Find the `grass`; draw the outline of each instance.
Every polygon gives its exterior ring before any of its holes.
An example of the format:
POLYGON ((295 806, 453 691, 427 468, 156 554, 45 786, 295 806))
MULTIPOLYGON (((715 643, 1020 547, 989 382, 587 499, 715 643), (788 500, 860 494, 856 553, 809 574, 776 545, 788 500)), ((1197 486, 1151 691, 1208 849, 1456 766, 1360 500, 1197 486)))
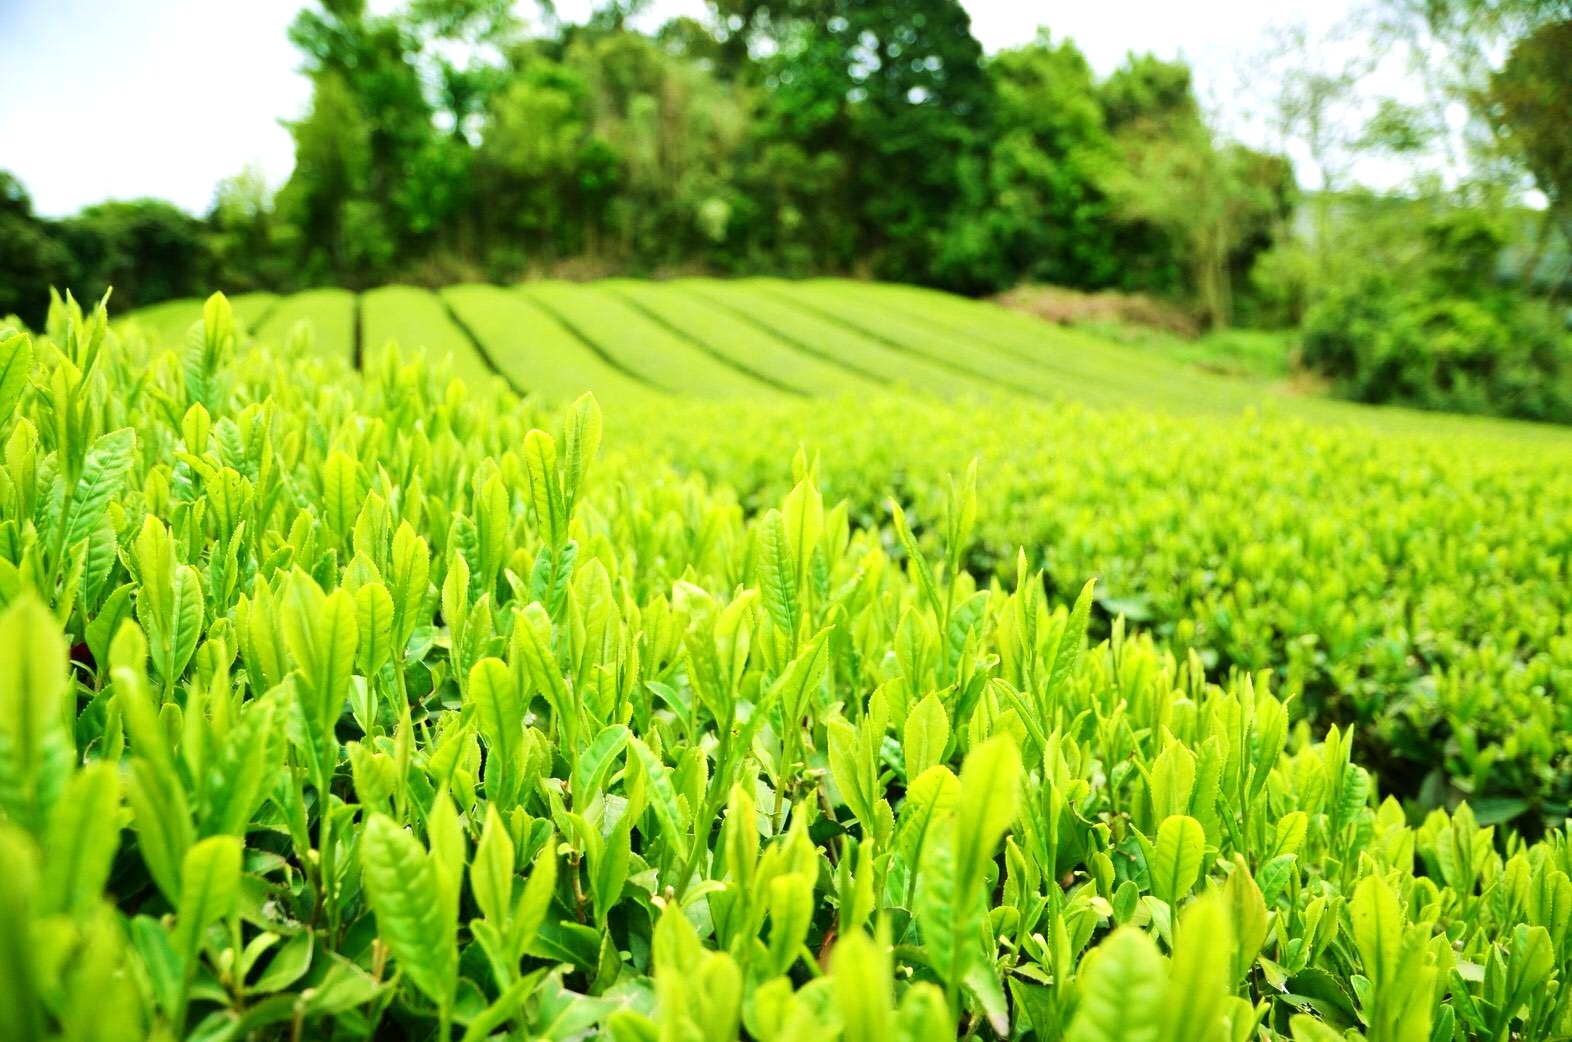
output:
POLYGON ((1076 328, 1109 341, 1149 351, 1219 374, 1260 381, 1283 380, 1290 378, 1297 333, 1291 330, 1260 330, 1232 329, 1207 332, 1194 339, 1179 336, 1165 331, 1113 322, 1104 321, 1080 323, 1076 328))

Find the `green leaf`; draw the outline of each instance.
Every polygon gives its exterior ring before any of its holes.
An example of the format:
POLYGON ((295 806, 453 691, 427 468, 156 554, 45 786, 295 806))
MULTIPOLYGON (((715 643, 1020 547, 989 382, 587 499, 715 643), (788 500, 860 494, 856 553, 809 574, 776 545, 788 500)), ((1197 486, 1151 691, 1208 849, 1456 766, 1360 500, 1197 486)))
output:
POLYGON ((634 807, 631 802, 610 832, 598 853, 592 859, 590 865, 590 881, 596 920, 603 926, 610 911, 621 898, 628 875, 631 857, 631 833, 635 821, 643 807, 634 807))
POLYGON ((813 694, 823 682, 829 665, 829 630, 825 629, 811 637, 770 686, 765 704, 769 706, 780 705, 789 726, 797 726, 806 712, 813 694))
POLYGON ((660 825, 662 836, 668 846, 680 846, 685 842, 688 831, 688 821, 680 804, 667 767, 641 739, 632 736, 629 743, 644 779, 650 798, 650 807, 660 825))
POLYGON ((394 649, 394 602, 388 590, 382 583, 372 582, 360 586, 355 592, 358 645, 357 656, 363 672, 368 678, 376 676, 389 659, 394 649))
POLYGON ((955 1037, 955 1020, 949 1009, 942 991, 929 982, 921 981, 907 987, 897 1010, 899 1037, 905 1042, 951 1042, 955 1037))
POLYGON ((190 661, 202 632, 204 615, 204 600, 200 574, 193 566, 181 565, 176 568, 173 586, 173 600, 172 627, 170 632, 169 655, 163 675, 167 681, 183 675, 190 661))
POLYGON ((542 979, 549 972, 542 967, 516 980, 490 1005, 472 1019, 467 1026, 462 1042, 483 1042, 508 1021, 516 1016, 521 1006, 540 985, 542 979))
POLYGON ((1173 907, 1190 892, 1200 874, 1204 861, 1206 842, 1204 830, 1198 821, 1186 815, 1174 815, 1165 819, 1159 826, 1157 837, 1148 860, 1152 895, 1173 907))
POLYGON ((524 706, 514 675, 500 659, 486 658, 476 663, 470 671, 466 697, 473 704, 478 729, 488 748, 484 771, 488 799, 501 810, 508 810, 517 803, 522 782, 524 706))
POLYGON ((571 790, 575 807, 584 807, 600 790, 601 785, 617 758, 627 746, 630 733, 627 727, 621 724, 613 724, 601 730, 580 755, 574 759, 571 790))
MULTIPOLYGON (((285 990, 307 973, 311 967, 314 950, 315 935, 306 931, 288 939, 282 944, 256 982, 248 987, 247 991, 254 995, 265 995, 285 990)), ((295 997, 290 995, 291 1005, 295 1003, 295 997)))
POLYGON ((364 496, 359 483, 359 466, 353 458, 339 450, 333 450, 322 465, 322 498, 323 520, 343 544, 347 542, 361 507, 364 496))
POLYGON ((963 762, 960 774, 955 826, 957 855, 966 885, 973 885, 982 877, 985 864, 992 860, 1003 836, 1015 820, 1018 812, 1022 769, 1019 750, 1009 735, 998 735, 970 751, 963 762))
POLYGON ((1349 905, 1354 941, 1360 956, 1364 974, 1377 989, 1393 982, 1393 975, 1398 963, 1404 928, 1403 915, 1396 895, 1383 877, 1372 873, 1359 881, 1349 905))
POLYGON ((44 845, 48 858, 48 871, 42 876, 39 897, 39 908, 44 914, 65 913, 81 920, 99 905, 119 840, 120 785, 118 771, 113 764, 99 762, 86 765, 69 780, 50 814, 44 845))
POLYGON ((430 559, 428 547, 406 520, 399 525, 394 535, 392 547, 391 567, 388 577, 395 608, 393 638, 394 651, 401 651, 408 645, 413 629, 420 620, 421 609, 428 594, 430 559))
POLYGON ((1294 1042, 1346 1042, 1347 1036, 1313 1017, 1305 1014, 1295 1014, 1290 1019, 1290 1028, 1294 1042))
POLYGON ((553 548, 560 547, 567 539, 567 514, 557 470, 557 456, 555 444, 550 435, 537 429, 527 432, 524 449, 529 488, 538 523, 543 530, 546 542, 553 548))
POLYGON ((183 676, 202 630, 204 603, 200 574, 191 566, 177 563, 174 543, 167 529, 150 514, 136 543, 141 583, 136 602, 136 616, 146 632, 153 669, 164 682, 166 693, 183 676))
POLYGON ((1000 1038, 1010 1038, 1009 1007, 997 966, 989 959, 974 960, 963 977, 965 988, 982 1009, 991 1027, 1000 1038))
POLYGON ((1171 816, 1187 813, 1191 808, 1191 796, 1195 785, 1196 757, 1184 744, 1176 740, 1170 740, 1161 753, 1152 761, 1148 777, 1148 787, 1155 821, 1160 822, 1171 816))
POLYGON ((931 831, 922 847, 914 909, 930 963, 952 996, 958 993, 967 970, 981 956, 980 938, 984 920, 984 899, 981 889, 964 887, 958 862, 953 821, 946 821, 945 826, 931 831))
POLYGON ((132 428, 122 428, 101 436, 94 442, 85 459, 81 479, 71 491, 62 522, 59 545, 67 549, 94 536, 106 516, 111 501, 119 495, 134 461, 136 437, 132 428))
POLYGON ((558 871, 555 837, 549 836, 533 863, 513 916, 512 929, 512 947, 515 954, 526 952, 547 918, 556 885, 558 871))
POLYGON ((897 535, 909 559, 911 570, 915 575, 920 589, 936 617, 941 619, 945 616, 944 604, 939 595, 933 578, 932 569, 922 552, 908 524, 904 511, 898 503, 891 501, 891 508, 897 535))
POLYGON ((182 861, 180 894, 174 939, 175 950, 190 964, 200 948, 202 932, 213 923, 236 914, 239 896, 241 843, 239 837, 215 836, 198 841, 187 850, 182 861))
POLYGON ((204 302, 202 313, 202 323, 204 339, 215 350, 221 347, 235 336, 235 326, 232 307, 226 296, 220 292, 214 292, 204 302))
POLYGON ((803 951, 813 912, 813 879, 797 872, 787 872, 770 879, 768 891, 770 927, 768 948, 770 957, 767 974, 771 976, 785 974, 795 965, 803 951))
POLYGON ((488 803, 485 821, 470 873, 471 886, 483 917, 505 930, 512 917, 513 910, 512 897, 514 864, 516 855, 513 843, 494 804, 488 803))
POLYGON ((1209 1042, 1218 1037, 1224 997, 1231 991, 1228 975, 1234 958, 1234 953, 1225 899, 1213 890, 1190 904, 1179 918, 1165 999, 1162 1036, 1165 1042, 1209 1042))
POLYGON ((222 920, 228 920, 236 916, 240 892, 241 842, 237 837, 217 836, 198 841, 187 850, 182 864, 180 892, 172 946, 183 968, 183 984, 173 1020, 181 1024, 207 926, 222 920))
POLYGON ((1520 923, 1514 928, 1508 953, 1504 994, 1491 997, 1497 1000, 1499 1009, 1509 1017, 1533 1000, 1535 993, 1546 987, 1556 966, 1556 952, 1548 931, 1542 926, 1520 923))
POLYGON ((450 1008, 457 986, 456 923, 445 920, 436 869, 427 853, 410 833, 385 815, 372 813, 363 830, 360 847, 364 892, 376 918, 379 936, 397 960, 404 975, 430 1000, 442 1008, 450 1008))
POLYGON ((113 639, 125 622, 131 618, 133 585, 125 583, 112 591, 97 608, 97 613, 88 624, 86 641, 96 663, 109 662, 109 650, 113 639))
POLYGON ((327 969, 320 982, 299 996, 306 1013, 316 1016, 328 1016, 362 1006, 372 1001, 386 985, 350 961, 332 952, 327 952, 327 969))
POLYGON ((1074 672, 1081 653, 1081 648, 1085 637, 1096 581, 1094 577, 1085 583, 1061 632, 1053 658, 1048 684, 1049 692, 1058 692, 1074 672))
POLYGON ((1080 984, 1080 1002, 1065 1036, 1066 1042, 1156 1042, 1161 1037, 1162 1009, 1168 973, 1163 959, 1150 935, 1133 927, 1121 926, 1112 932, 1083 963, 1080 984))
POLYGON ((131 760, 131 769, 126 782, 126 792, 137 834, 137 847, 156 885, 171 904, 177 903, 181 892, 181 866, 186 853, 196 840, 180 779, 171 771, 160 769, 152 762, 139 756, 131 760))
POLYGON ((344 709, 359 643, 356 605, 350 594, 342 588, 327 596, 311 577, 298 571, 289 582, 284 619, 285 641, 298 669, 303 688, 302 695, 308 718, 321 736, 329 736, 344 709))
POLYGON ((783 502, 782 514, 794 563, 795 586, 799 591, 808 589, 812 559, 823 531, 823 500, 809 475, 800 480, 783 502))
POLYGON ((894 971, 883 945, 877 945, 866 933, 856 931, 842 937, 837 943, 832 954, 830 966, 836 1004, 843 1025, 844 1037, 872 1042, 888 1042, 894 1038, 892 978, 894 971))
POLYGON ((874 796, 867 788, 859 753, 861 742, 858 730, 844 720, 837 718, 829 721, 826 726, 829 748, 829 761, 834 779, 842 797, 857 819, 871 836, 874 796))
POLYGON ((27 384, 33 361, 33 351, 30 338, 24 333, 12 333, 0 339, 0 429, 2 429, 7 418, 18 415, 16 409, 27 384))
POLYGON ((897 853, 910 869, 915 870, 918 865, 921 847, 931 827, 937 822, 948 821, 959 799, 960 793, 959 781, 947 766, 939 765, 930 768, 910 783, 907 789, 895 841, 897 853))
POLYGON ((562 466, 567 510, 570 514, 582 487, 585 473, 597 454, 602 434, 602 419, 600 407, 593 394, 586 393, 573 402, 568 414, 565 432, 562 466))
POLYGON ((758 529, 758 578, 765 607, 772 621, 779 630, 788 635, 795 635, 799 613, 796 567, 791 548, 791 540, 784 517, 779 511, 771 509, 763 518, 758 529))
POLYGON ((907 777, 916 778, 930 768, 943 762, 950 735, 950 722, 942 702, 935 693, 930 693, 916 704, 908 716, 903 732, 904 740, 903 748, 907 777))
POLYGON ((28 827, 42 828, 46 796, 59 783, 64 766, 57 754, 70 739, 64 723, 70 710, 66 669, 68 651, 58 623, 46 607, 32 596, 23 596, 0 613, 0 778, 11 779, 10 786, 0 786, 0 809, 28 827))
POLYGON ((1227 905, 1235 941, 1233 962, 1229 976, 1230 985, 1235 985, 1244 980, 1253 965, 1268 935, 1269 925, 1268 909, 1262 893, 1249 871, 1243 856, 1235 855, 1233 869, 1221 891, 1227 905))
POLYGON ((474 501, 473 512, 479 551, 477 567, 483 589, 489 588, 495 580, 507 550, 512 522, 507 493, 499 477, 492 475, 474 501))
POLYGON ((563 748, 578 749, 580 733, 580 705, 570 692, 552 647, 552 620, 540 603, 531 603, 516 617, 513 628, 512 651, 515 668, 522 670, 523 691, 526 701, 538 693, 546 698, 553 711, 553 719, 563 748))
POLYGON ((39 874, 39 857, 37 847, 26 834, 0 820, 0 878, 6 882, 0 889, 0 947, 0 1011, 4 1011, 8 1034, 26 1042, 51 1037, 44 1032, 45 1007, 38 994, 38 954, 32 938, 33 902, 39 874))

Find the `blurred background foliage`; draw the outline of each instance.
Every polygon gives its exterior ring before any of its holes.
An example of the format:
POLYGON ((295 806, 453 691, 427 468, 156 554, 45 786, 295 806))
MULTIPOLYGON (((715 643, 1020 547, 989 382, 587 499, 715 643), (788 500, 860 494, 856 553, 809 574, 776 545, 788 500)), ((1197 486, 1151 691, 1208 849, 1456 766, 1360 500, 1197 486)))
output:
POLYGON ((958 0, 713 0, 707 19, 678 18, 645 32, 646 0, 604 2, 584 25, 511 0, 411 0, 383 15, 358 0, 322 0, 302 10, 289 31, 313 86, 309 108, 292 122, 296 170, 276 192, 251 168, 223 182, 202 218, 154 200, 102 203, 60 221, 37 217, 21 184, 0 172, 0 308, 36 325, 53 284, 90 296, 111 285, 120 308, 209 291, 519 279, 533 275, 853 274, 982 295, 1033 286, 1138 296, 1182 313, 1197 332, 1239 326, 1283 331, 1280 369, 1302 365, 1351 398, 1572 421, 1572 372, 1566 328, 1572 233, 1572 3, 1567 0, 1380 0, 1323 39, 1289 26, 1262 46, 1240 97, 1203 105, 1186 64, 1137 53, 1100 79, 1073 43, 1042 31, 1033 43, 985 56, 958 0), (1411 67, 1402 98, 1380 97, 1371 74, 1379 54, 1402 53, 1411 67), (1246 147, 1227 131, 1245 110, 1272 130, 1275 150, 1246 147), (1350 172, 1372 156, 1408 173, 1377 191, 1350 172))

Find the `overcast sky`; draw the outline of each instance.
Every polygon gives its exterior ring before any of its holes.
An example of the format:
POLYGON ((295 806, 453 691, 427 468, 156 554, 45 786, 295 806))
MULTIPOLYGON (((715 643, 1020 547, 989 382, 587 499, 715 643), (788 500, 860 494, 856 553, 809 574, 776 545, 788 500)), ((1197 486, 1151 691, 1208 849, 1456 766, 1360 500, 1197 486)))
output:
MULTIPOLYGON (((278 121, 302 114, 310 93, 285 32, 301 0, 0 0, 0 33, 6 65, 0 90, 0 167, 19 175, 42 215, 59 216, 105 198, 163 197, 194 213, 206 212, 218 181, 255 161, 275 186, 285 181, 293 165, 291 138, 278 121)), ((1202 96, 1227 91, 1235 61, 1253 48, 1272 21, 1303 20, 1324 28, 1345 10, 1348 0, 1204 0, 1187 4, 1164 0, 964 0, 979 39, 989 52, 1031 40, 1040 24, 1075 40, 1100 74, 1112 70, 1131 49, 1194 62, 1202 96)), ((657 16, 702 12, 703 0, 655 0, 657 16)), ((563 18, 581 21, 591 0, 557 0, 563 18)), ((393 0, 373 1, 374 8, 387 9, 393 0)))

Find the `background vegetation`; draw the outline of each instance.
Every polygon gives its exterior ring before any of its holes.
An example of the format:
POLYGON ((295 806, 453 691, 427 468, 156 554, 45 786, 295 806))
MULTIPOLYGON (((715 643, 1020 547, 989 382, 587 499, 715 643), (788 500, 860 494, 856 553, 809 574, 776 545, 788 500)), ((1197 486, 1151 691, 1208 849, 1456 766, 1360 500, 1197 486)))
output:
POLYGON ((857 274, 984 295, 1026 283, 1140 293, 1180 304, 1202 326, 1303 327, 1303 361, 1352 398, 1554 419, 1572 419, 1564 298, 1572 227, 1572 91, 1566 66, 1572 11, 1566 0, 1383 0, 1323 40, 1289 30, 1263 46, 1238 97, 1208 112, 1185 64, 1136 54, 1100 79, 1073 43, 1042 32, 1033 43, 985 57, 958 0, 714 0, 708 19, 675 18, 650 34, 632 27, 640 0, 604 2, 585 25, 525 18, 510 0, 412 0, 383 16, 359 0, 322 0, 301 11, 290 31, 314 88, 308 109, 289 124, 296 143, 296 171, 276 192, 252 169, 226 180, 203 219, 153 200, 102 203, 60 222, 35 218, 23 187, 0 173, 0 307, 37 326, 51 284, 95 295, 111 284, 124 307, 223 288, 234 291, 514 280, 530 274, 857 274), (1409 61, 1403 97, 1381 97, 1371 83, 1378 53, 1409 61), (1352 174, 1367 159, 1401 171, 1394 188, 1374 192, 1352 174), (1277 144, 1270 152, 1244 146, 1229 131, 1250 118, 1277 144))

